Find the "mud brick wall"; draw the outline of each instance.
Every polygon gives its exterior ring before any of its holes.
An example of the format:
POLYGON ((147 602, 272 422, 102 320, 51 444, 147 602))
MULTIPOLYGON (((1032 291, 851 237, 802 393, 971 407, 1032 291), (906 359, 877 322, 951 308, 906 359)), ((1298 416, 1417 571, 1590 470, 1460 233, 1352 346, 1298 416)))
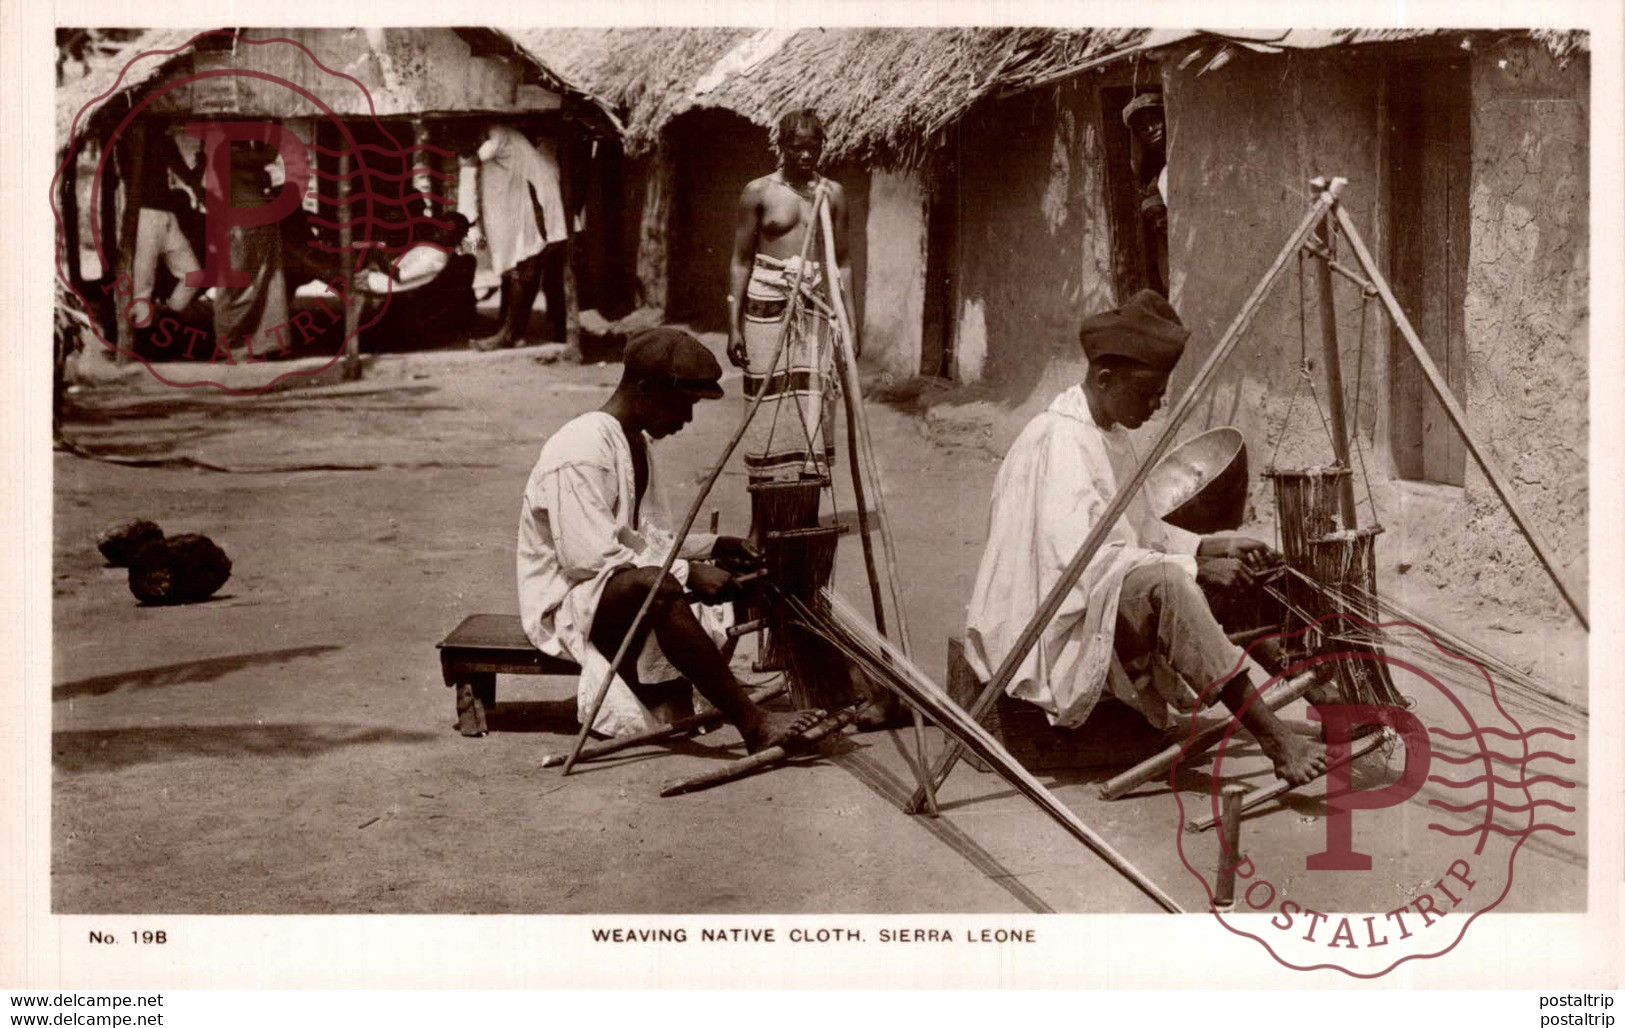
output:
POLYGON ((1110 247, 1099 146, 1098 113, 1091 79, 990 103, 969 115, 961 127, 962 165, 955 345, 956 377, 965 382, 985 381, 1020 393, 1033 388, 1051 361, 1082 365, 1075 331, 1084 317, 1113 304, 1110 247))
MULTIPOLYGON (((1466 310, 1469 374, 1467 407, 1472 427, 1495 457, 1538 528, 1566 567, 1576 588, 1585 590, 1588 519, 1589 59, 1582 53, 1561 65, 1542 45, 1511 41, 1473 56, 1473 169, 1470 266, 1466 310)), ((1484 479, 1469 462, 1465 495, 1471 512, 1457 540, 1467 556, 1481 596, 1507 598, 1520 607, 1561 609, 1561 601, 1484 479)))
MULTIPOLYGON (((1171 381, 1170 396, 1183 392, 1311 206, 1314 192, 1308 182, 1318 174, 1348 178, 1342 201, 1371 248, 1383 250, 1377 63, 1343 52, 1268 55, 1238 53, 1211 70, 1206 59, 1168 66, 1166 85, 1169 132, 1169 204, 1172 299, 1193 334, 1186 355, 1171 381)), ((1189 432, 1219 425, 1236 425, 1246 436, 1255 473, 1273 460, 1284 467, 1330 463, 1333 452, 1301 369, 1304 356, 1312 362, 1312 383, 1325 404, 1319 302, 1312 265, 1304 264, 1301 292, 1296 259, 1292 260, 1191 421, 1189 432)), ((1360 295, 1351 283, 1335 281, 1338 333, 1351 428, 1357 428, 1368 458, 1378 437, 1386 335, 1372 310, 1362 333, 1360 295)))

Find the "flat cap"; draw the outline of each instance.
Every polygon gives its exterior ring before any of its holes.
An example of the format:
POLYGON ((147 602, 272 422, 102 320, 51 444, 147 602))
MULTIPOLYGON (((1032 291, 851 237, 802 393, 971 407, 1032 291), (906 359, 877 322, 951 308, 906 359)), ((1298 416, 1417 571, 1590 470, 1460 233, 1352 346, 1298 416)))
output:
POLYGON ((1104 357, 1118 357, 1130 360, 1165 373, 1171 371, 1180 359, 1190 333, 1180 321, 1177 313, 1163 296, 1151 289, 1143 289, 1120 307, 1093 316, 1085 320, 1079 330, 1079 340, 1087 357, 1092 360, 1104 357))
POLYGON ((726 395, 720 384, 723 369, 711 351, 685 330, 669 327, 659 327, 641 331, 630 338, 625 347, 623 375, 637 380, 659 382, 697 398, 716 399, 726 395))

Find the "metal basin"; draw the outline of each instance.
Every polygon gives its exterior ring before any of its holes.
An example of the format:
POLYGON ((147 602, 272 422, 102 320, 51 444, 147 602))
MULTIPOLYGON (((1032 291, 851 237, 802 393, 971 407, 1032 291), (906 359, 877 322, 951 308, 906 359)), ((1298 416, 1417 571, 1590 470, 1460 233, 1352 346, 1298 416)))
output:
POLYGON ((1144 487, 1150 511, 1162 520, 1185 530, 1202 534, 1233 530, 1243 522, 1248 492, 1248 468, 1245 442, 1240 432, 1233 427, 1220 427, 1199 435, 1173 449, 1162 458, 1147 477, 1144 487))

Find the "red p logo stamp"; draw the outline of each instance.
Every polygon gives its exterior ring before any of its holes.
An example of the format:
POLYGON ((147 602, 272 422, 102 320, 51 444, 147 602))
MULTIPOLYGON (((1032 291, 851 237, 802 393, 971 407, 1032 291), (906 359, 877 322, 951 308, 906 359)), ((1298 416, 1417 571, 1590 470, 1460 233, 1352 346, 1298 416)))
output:
POLYGON ((91 314, 92 332, 105 347, 143 362, 158 380, 178 386, 212 385, 232 393, 262 392, 289 377, 316 375, 333 365, 359 335, 386 313, 393 291, 393 260, 422 245, 447 253, 442 233, 454 224, 427 214, 455 206, 433 186, 455 177, 423 156, 452 157, 447 150, 395 136, 404 130, 380 122, 371 95, 357 78, 325 66, 303 43, 287 38, 255 39, 228 32, 205 32, 174 49, 144 52, 132 59, 112 87, 79 110, 51 193, 61 235, 58 275, 91 314), (88 223, 99 274, 94 280, 79 274, 80 218, 67 219, 58 201, 71 190, 81 153, 97 154, 87 210, 105 212, 88 223), (311 358, 279 375, 231 376, 232 368, 293 356, 311 358), (128 111, 102 104, 123 89, 129 98, 128 111), (165 296, 156 289, 160 267, 176 284, 165 296), (170 372, 180 361, 191 362, 184 377, 170 372), (418 236, 418 226, 426 223, 440 231, 418 236))
MULTIPOLYGON (((1474 920, 1503 903, 1511 891, 1517 854, 1538 833, 1573 836, 1560 822, 1576 809, 1561 798, 1576 783, 1548 770, 1575 761, 1541 741, 1574 742, 1576 735, 1550 727, 1525 728, 1506 708, 1486 667, 1440 646, 1426 631, 1409 623, 1360 624, 1384 638, 1404 638, 1406 645, 1358 647, 1305 659, 1267 684, 1271 685, 1317 666, 1378 662, 1403 690, 1410 707, 1368 703, 1313 705, 1308 716, 1322 727, 1328 768, 1323 782, 1302 789, 1288 830, 1239 829, 1240 846, 1232 853, 1218 832, 1220 880, 1233 878, 1232 904, 1213 903, 1215 918, 1228 932, 1252 940, 1280 964, 1299 970, 1334 969, 1359 978, 1376 978, 1411 960, 1437 958, 1455 949, 1474 920), (1323 788, 1323 806, 1312 799, 1323 788)), ((1209 811, 1180 826, 1175 840, 1183 863, 1213 899, 1215 834, 1203 834, 1220 820, 1219 790, 1235 723, 1216 749, 1209 811)), ((1263 809, 1287 796, 1283 783, 1249 793, 1242 809, 1263 809)))
POLYGON ((1353 810, 1373 810, 1399 805, 1414 796, 1424 785, 1433 755, 1426 726, 1406 709, 1374 704, 1309 706, 1309 717, 1324 724, 1328 752, 1326 850, 1310 855, 1305 864, 1310 871, 1370 871, 1372 864, 1371 856, 1353 850, 1353 810), (1353 789, 1353 754, 1355 729, 1381 725, 1391 729, 1403 740, 1403 769, 1397 781, 1379 788, 1353 789))
POLYGON ((187 273, 186 285, 198 287, 246 287, 254 281, 248 272, 230 265, 232 227, 246 228, 273 225, 300 208, 312 176, 304 142, 289 129, 271 122, 194 122, 186 125, 186 134, 203 142, 206 206, 206 258, 203 269, 187 273), (232 172, 231 142, 263 143, 272 147, 283 162, 284 180, 280 192, 268 203, 255 207, 233 207, 230 187, 232 172))

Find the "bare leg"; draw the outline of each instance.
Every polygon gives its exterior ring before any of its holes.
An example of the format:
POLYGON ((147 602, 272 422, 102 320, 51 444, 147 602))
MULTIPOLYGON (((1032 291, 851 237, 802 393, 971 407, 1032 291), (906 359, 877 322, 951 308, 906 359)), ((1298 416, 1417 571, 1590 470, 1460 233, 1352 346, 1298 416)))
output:
MULTIPOLYGON (((791 741, 822 718, 823 711, 801 711, 785 714, 767 712, 752 701, 690 609, 682 585, 669 574, 660 578, 655 600, 618 671, 627 681, 636 681, 637 659, 649 631, 653 632, 667 660, 740 732, 750 752, 791 741)), ((623 569, 612 574, 605 587, 589 634, 599 651, 611 655, 618 649, 657 575, 657 567, 623 569)))
MULTIPOLYGON (((1162 564, 1135 569, 1125 576, 1119 606, 1116 640, 1121 652, 1125 647, 1130 657, 1155 648, 1188 683, 1200 690, 1227 677, 1240 659, 1242 651, 1227 639, 1194 579, 1174 565, 1162 564)), ((1273 763, 1278 777, 1298 786, 1325 772, 1325 745, 1290 732, 1266 705, 1252 702, 1253 687, 1245 674, 1238 674, 1224 685, 1218 699, 1238 717, 1273 763)))
POLYGON ((177 281, 166 304, 172 310, 178 312, 185 311, 199 291, 197 287, 186 285, 186 278, 189 273, 201 270, 199 261, 174 218, 170 215, 164 242, 163 257, 168 268, 177 281))
POLYGON ((487 351, 522 345, 540 281, 540 257, 536 256, 522 262, 502 275, 498 330, 494 335, 473 339, 470 344, 474 350, 487 351))
POLYGON ((508 318, 504 327, 508 340, 507 345, 517 347, 525 345, 528 337, 531 314, 542 282, 543 254, 537 254, 520 263, 514 270, 516 276, 514 291, 508 311, 508 318))

